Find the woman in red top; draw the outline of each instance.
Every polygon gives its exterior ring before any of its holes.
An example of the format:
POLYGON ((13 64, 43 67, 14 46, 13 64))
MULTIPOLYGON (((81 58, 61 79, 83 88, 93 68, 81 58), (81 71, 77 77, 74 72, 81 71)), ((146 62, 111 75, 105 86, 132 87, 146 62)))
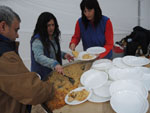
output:
POLYGON ((107 50, 105 52, 98 55, 98 58, 111 58, 112 56, 113 40, 113 29, 112 24, 109 18, 105 16, 102 15, 102 12, 100 8, 99 4, 97 0, 82 0, 80 6, 82 13, 82 17, 78 19, 76 24, 75 31, 74 35, 73 35, 69 46, 71 50, 75 50, 76 47, 80 41, 81 38, 83 45, 83 49, 85 50, 90 47, 94 47, 96 46, 103 47, 107 50))

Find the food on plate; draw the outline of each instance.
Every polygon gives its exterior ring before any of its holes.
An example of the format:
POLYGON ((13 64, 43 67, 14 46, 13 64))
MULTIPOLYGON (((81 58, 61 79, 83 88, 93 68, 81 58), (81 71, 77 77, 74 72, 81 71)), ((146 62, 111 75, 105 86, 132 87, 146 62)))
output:
POLYGON ((73 56, 76 58, 78 57, 79 53, 78 51, 72 51, 73 56))
POLYGON ((68 102, 71 102, 75 100, 79 101, 83 101, 84 100, 88 97, 89 93, 86 89, 84 89, 80 91, 75 91, 71 92, 68 96, 68 102))
POLYGON ((93 56, 89 54, 85 54, 81 57, 84 59, 92 59, 93 57, 93 56))

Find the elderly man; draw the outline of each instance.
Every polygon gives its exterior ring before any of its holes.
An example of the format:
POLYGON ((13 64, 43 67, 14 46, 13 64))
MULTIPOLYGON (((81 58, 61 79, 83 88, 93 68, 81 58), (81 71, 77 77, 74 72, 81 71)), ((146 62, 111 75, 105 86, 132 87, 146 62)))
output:
POLYGON ((18 31, 20 27, 20 23, 21 21, 19 15, 16 13, 10 8, 6 6, 0 6, 0 113, 29 113, 27 106, 28 104, 33 105, 40 104, 49 99, 52 97, 52 85, 47 81, 44 82, 39 79, 35 72, 28 72, 30 71, 26 68, 18 54, 17 47, 18 49, 18 44, 14 41, 19 37, 18 32, 18 31))

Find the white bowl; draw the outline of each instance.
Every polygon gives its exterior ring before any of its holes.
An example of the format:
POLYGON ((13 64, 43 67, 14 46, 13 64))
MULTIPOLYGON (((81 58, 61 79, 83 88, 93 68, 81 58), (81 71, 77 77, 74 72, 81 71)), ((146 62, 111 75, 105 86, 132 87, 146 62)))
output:
POLYGON ((141 70, 137 68, 123 68, 125 69, 117 68, 112 68, 108 71, 110 79, 114 80, 129 79, 135 79, 140 80, 142 76, 142 74, 143 74, 141 70))
POLYGON ((107 82, 108 78, 108 74, 106 72, 100 71, 93 69, 91 69, 87 71, 82 74, 80 80, 81 84, 85 86, 86 87, 95 89, 93 88, 97 88, 101 86, 107 82))
POLYGON ((142 81, 148 91, 150 91, 150 73, 148 74, 143 74, 142 78, 141 82, 142 81))
POLYGON ((112 62, 113 62, 113 65, 117 66, 119 68, 127 68, 131 66, 125 64, 122 59, 121 57, 116 57, 118 58, 114 58, 112 62))
POLYGON ((113 67, 112 61, 108 59, 100 59, 95 61, 94 61, 91 67, 91 68, 96 69, 98 70, 107 72, 109 69, 113 67))
POLYGON ((145 98, 149 97, 148 96, 148 92, 142 82, 138 80, 118 80, 116 81, 115 81, 111 84, 109 89, 111 96, 117 92, 125 90, 136 92, 143 96, 145 98))
POLYGON ((144 57, 139 57, 133 56, 127 55, 129 56, 124 56, 123 59, 122 59, 125 64, 132 66, 142 66, 150 63, 150 60, 149 59, 144 57))
POLYGON ((117 92, 114 94, 113 95, 110 100, 110 103, 112 107, 114 110, 115 111, 118 113, 144 113, 147 108, 147 100, 142 96, 138 93, 137 92, 129 91, 123 90, 125 91, 121 91, 117 92))
POLYGON ((110 93, 109 89, 112 82, 113 81, 107 81, 104 85, 100 87, 93 90, 93 91, 97 96, 102 97, 110 97, 111 96, 110 93))
POLYGON ((89 99, 88 100, 88 101, 96 103, 100 103, 109 101, 111 97, 102 97, 98 96, 93 92, 89 99))

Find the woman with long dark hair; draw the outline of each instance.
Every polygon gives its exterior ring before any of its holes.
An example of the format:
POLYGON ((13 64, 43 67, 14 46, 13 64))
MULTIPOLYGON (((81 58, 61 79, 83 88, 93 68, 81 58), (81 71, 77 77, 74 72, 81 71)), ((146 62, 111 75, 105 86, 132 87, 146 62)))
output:
POLYGON ((67 53, 61 51, 60 43, 59 42, 60 32, 58 23, 55 16, 51 13, 47 12, 42 12, 44 13, 41 13, 38 19, 35 27, 34 32, 31 38, 31 71, 36 72, 41 76, 41 79, 44 79, 52 70, 56 70, 58 73, 62 73, 63 74, 62 62, 62 58, 70 60, 70 59, 73 60, 73 57, 67 53))
POLYGON ((74 35, 73 35, 69 46, 71 50, 75 50, 75 49, 78 44, 81 38, 83 46, 83 50, 85 50, 91 47, 100 46, 98 47, 103 47, 107 50, 105 52, 98 55, 98 58, 110 58, 112 57, 113 39, 113 29, 112 24, 109 18, 103 15, 102 16, 102 11, 97 0, 82 0, 80 4, 80 8, 82 13, 80 14, 82 14, 81 18, 78 19, 76 23, 75 31, 74 35))

